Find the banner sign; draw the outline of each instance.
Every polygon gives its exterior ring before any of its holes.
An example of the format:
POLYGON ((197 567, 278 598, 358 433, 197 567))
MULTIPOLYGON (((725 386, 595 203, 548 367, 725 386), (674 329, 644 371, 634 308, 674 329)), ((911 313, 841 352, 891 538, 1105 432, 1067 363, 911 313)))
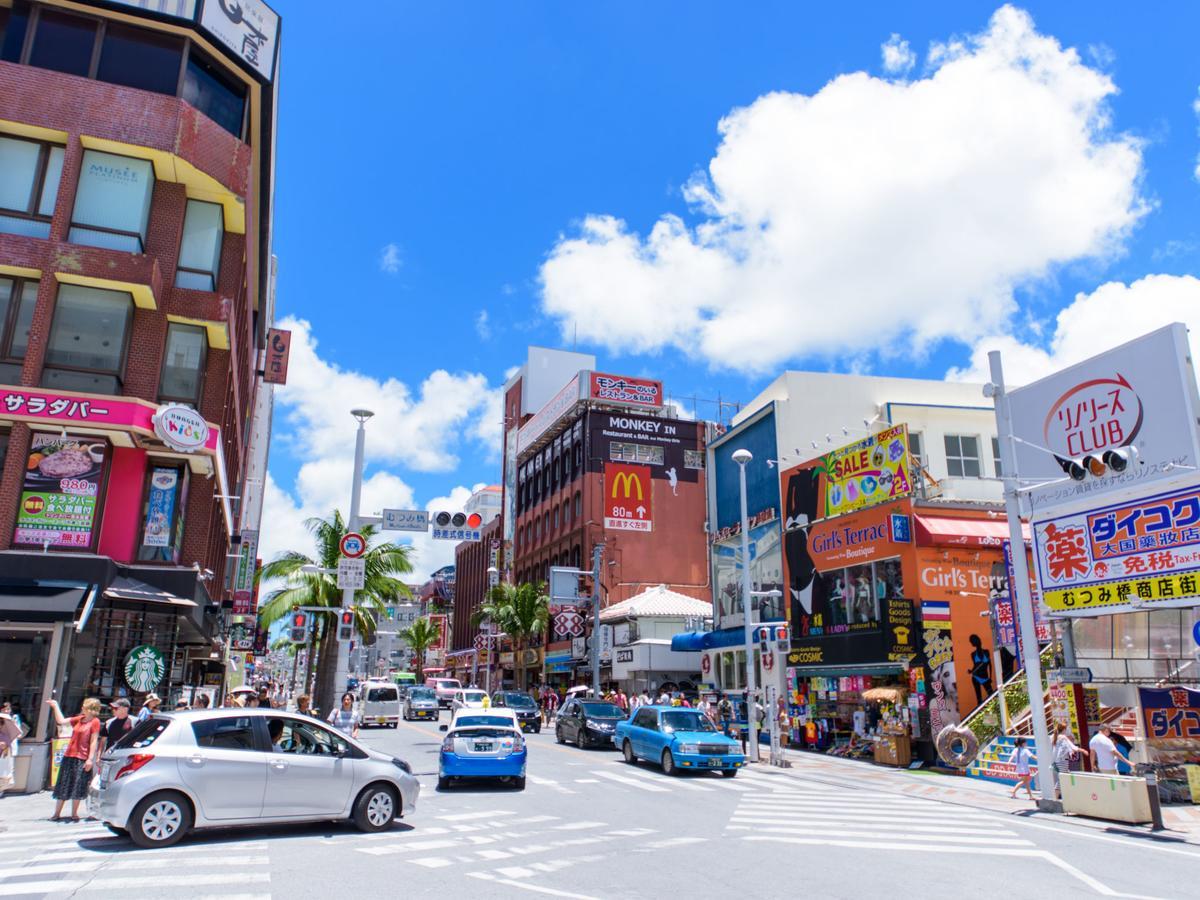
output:
POLYGON ((88 549, 92 546, 97 506, 108 446, 104 440, 89 437, 36 433, 32 434, 13 543, 71 549, 88 549))
POLYGON ((279 15, 261 0, 204 0, 199 21, 202 29, 232 52, 234 56, 269 82, 273 79, 278 43, 279 15))
MULTIPOLYGON (((1039 644, 1047 643, 1053 639, 1053 633, 1047 618, 1049 612, 1043 594, 1031 584, 1030 588, 1036 635, 1039 644)), ((1004 541, 1001 545, 1006 576, 1005 595, 1011 599, 1011 592, 1010 587, 1015 581, 1015 569, 1012 558, 1010 541, 1004 541)), ((1014 620, 1014 627, 1019 627, 1019 618, 1016 605, 1012 604, 1014 620)))
POLYGON ((1024 440, 1014 442, 1017 470, 1024 482, 1048 482, 1029 491, 1029 501, 1034 517, 1051 515, 1088 505, 1141 495, 1179 484, 1198 465, 1197 392, 1185 325, 1175 323, 1009 393, 1013 433, 1024 440), (1065 476, 1060 462, 1133 445, 1139 458, 1124 471, 1073 481, 1065 476))
POLYGON ((427 616, 430 622, 438 631, 438 639, 431 645, 430 649, 441 651, 447 649, 449 638, 447 624, 447 616, 444 614, 435 614, 427 616))
POLYGON ((585 615, 586 611, 583 607, 563 605, 552 605, 550 611, 556 640, 572 639, 585 633, 585 615))
POLYGON ((517 435, 517 456, 525 451, 581 399, 581 385, 578 373, 543 407, 528 420, 520 429, 517 435))
POLYGON ((649 466, 605 463, 605 483, 604 527, 608 529, 652 532, 652 489, 651 470, 649 466))
POLYGON ((273 328, 268 333, 263 382, 273 384, 286 384, 290 351, 291 331, 273 328))
POLYGON ((1178 746, 1178 742, 1200 742, 1200 691, 1178 686, 1160 689, 1139 688, 1139 700, 1143 710, 1147 741, 1150 746, 1157 749, 1169 749, 1178 746))
POLYGON ((233 602, 233 615, 254 615, 256 611, 254 599, 254 577, 257 566, 258 530, 243 530, 237 556, 237 565, 232 586, 233 602))
POLYGON ((906 496, 910 493, 908 438, 907 426, 902 424, 873 435, 856 443, 833 451, 825 456, 823 461, 825 478, 825 517, 829 518, 906 496))
POLYGON ((175 468, 161 467, 153 467, 151 475, 142 545, 149 547, 170 547, 171 529, 174 518, 174 509, 179 470, 175 468))
POLYGON ((663 403, 663 390, 661 381, 643 379, 592 372, 590 376, 590 384, 589 397, 593 400, 654 408, 660 408, 663 403))
POLYGON ((1035 522, 1033 529, 1038 578, 1047 606, 1056 613, 1069 614, 1110 613, 1138 602, 1164 602, 1200 597, 1200 487, 1192 488, 1035 522))

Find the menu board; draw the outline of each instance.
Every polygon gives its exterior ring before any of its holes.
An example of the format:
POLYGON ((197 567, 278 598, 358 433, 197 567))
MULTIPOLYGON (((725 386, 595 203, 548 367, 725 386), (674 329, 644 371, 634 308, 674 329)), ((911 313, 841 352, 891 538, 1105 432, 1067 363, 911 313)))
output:
POLYGON ((21 544, 85 550, 92 547, 98 501, 108 449, 107 442, 89 437, 35 433, 31 440, 13 543, 21 544))

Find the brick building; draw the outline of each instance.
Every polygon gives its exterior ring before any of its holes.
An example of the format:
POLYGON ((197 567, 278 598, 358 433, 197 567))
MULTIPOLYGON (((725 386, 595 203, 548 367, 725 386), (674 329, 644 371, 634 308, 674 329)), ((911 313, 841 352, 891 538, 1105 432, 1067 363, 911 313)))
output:
POLYGON ((0 0, 0 417, 0 696, 15 701, 40 740, 47 734, 43 698, 56 689, 65 709, 88 697, 140 696, 151 681, 162 696, 222 680, 222 636, 239 556, 244 576, 253 572, 269 430, 270 394, 261 373, 273 306, 273 263, 270 246, 279 19, 261 0, 242 0, 236 23, 215 3, 175 0, 89 2, 0 0), (128 666, 136 646, 140 668, 128 666))

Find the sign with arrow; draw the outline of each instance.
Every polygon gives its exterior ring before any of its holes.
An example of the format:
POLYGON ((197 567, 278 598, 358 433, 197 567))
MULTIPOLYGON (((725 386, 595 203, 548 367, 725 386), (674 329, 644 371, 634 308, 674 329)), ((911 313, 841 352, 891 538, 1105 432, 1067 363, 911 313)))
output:
POLYGON ((604 471, 604 525, 605 529, 652 532, 652 487, 651 470, 649 466, 606 463, 604 471))

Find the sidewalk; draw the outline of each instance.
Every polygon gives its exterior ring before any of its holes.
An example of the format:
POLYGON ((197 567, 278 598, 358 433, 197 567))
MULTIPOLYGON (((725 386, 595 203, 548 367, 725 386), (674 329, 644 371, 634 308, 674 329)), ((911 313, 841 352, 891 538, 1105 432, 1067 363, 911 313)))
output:
POLYGON ((1134 825, 1069 815, 1043 812, 1021 794, 1016 801, 1009 797, 1010 786, 986 780, 945 774, 932 770, 910 770, 877 765, 866 761, 851 760, 798 750, 785 750, 786 757, 793 767, 789 770, 770 768, 764 765, 759 771, 777 772, 784 777, 805 777, 836 782, 846 786, 867 787, 921 798, 1110 832, 1123 831, 1143 836, 1155 835, 1165 840, 1183 841, 1200 846, 1200 805, 1187 806, 1175 805, 1162 807, 1165 831, 1155 833, 1148 825, 1134 825))

